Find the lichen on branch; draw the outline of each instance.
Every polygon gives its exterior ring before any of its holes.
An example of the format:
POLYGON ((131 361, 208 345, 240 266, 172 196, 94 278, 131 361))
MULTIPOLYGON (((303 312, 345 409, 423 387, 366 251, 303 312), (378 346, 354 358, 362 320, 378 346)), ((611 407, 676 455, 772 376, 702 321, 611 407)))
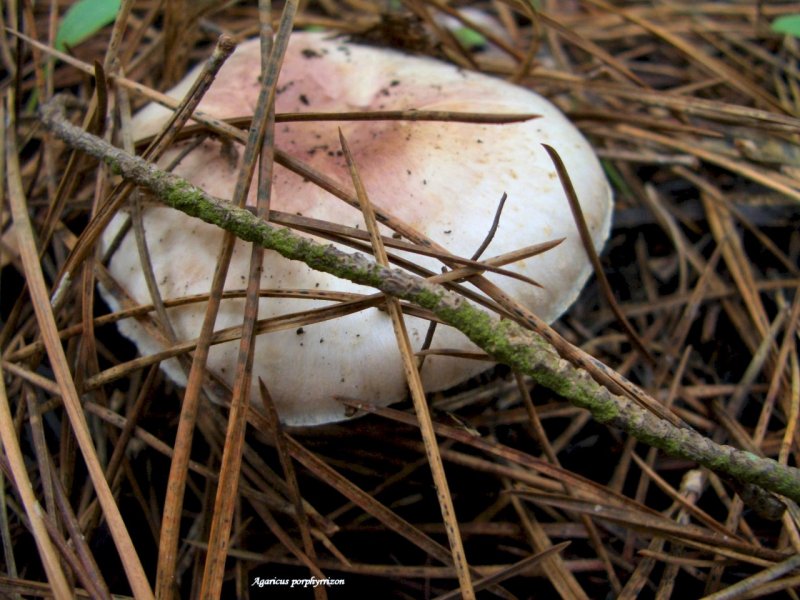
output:
POLYGON ((373 287, 391 296, 409 301, 429 310, 444 322, 458 329, 496 360, 532 377, 536 382, 556 392, 576 406, 589 410, 596 420, 625 431, 637 439, 672 456, 688 459, 741 482, 758 486, 800 502, 800 470, 732 447, 718 444, 691 429, 678 427, 643 409, 628 399, 614 394, 596 381, 585 371, 564 360, 544 338, 511 320, 501 319, 475 306, 453 292, 401 270, 384 267, 358 253, 348 253, 262 221, 248 211, 211 196, 181 178, 161 170, 140 158, 131 155, 69 123, 63 113, 63 99, 56 97, 42 108, 41 117, 44 125, 67 144, 100 160, 125 179, 150 190, 161 202, 192 216, 231 232, 241 239, 277 252, 288 259, 302 261, 310 267, 362 285, 373 287))

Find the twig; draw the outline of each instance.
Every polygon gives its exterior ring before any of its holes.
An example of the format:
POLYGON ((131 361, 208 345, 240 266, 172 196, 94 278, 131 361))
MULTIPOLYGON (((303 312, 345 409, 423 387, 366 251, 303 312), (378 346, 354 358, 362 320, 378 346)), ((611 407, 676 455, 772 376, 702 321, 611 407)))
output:
POLYGON ((302 261, 311 267, 414 303, 430 310, 446 323, 458 329, 497 360, 529 376, 542 385, 556 392, 577 406, 589 410, 597 421, 625 431, 641 441, 664 451, 673 456, 692 460, 710 469, 800 501, 800 470, 726 446, 716 444, 694 431, 679 428, 647 412, 625 398, 615 395, 592 379, 587 372, 562 359, 544 338, 508 320, 500 320, 441 287, 399 270, 383 267, 358 254, 349 254, 300 236, 285 228, 278 228, 258 219, 248 211, 212 197, 179 177, 163 172, 151 164, 124 152, 68 123, 64 117, 60 101, 56 98, 42 108, 42 123, 60 139, 106 163, 115 173, 150 190, 165 204, 231 232, 241 239, 257 243, 290 259, 302 261))

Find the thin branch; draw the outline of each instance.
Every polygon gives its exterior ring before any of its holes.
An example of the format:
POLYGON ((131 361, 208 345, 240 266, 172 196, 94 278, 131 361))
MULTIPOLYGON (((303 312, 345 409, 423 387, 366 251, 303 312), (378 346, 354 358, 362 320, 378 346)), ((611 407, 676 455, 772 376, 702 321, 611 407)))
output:
POLYGON ((616 395, 592 379, 589 373, 562 359, 543 337, 509 320, 500 320, 441 287, 399 270, 383 267, 358 254, 349 254, 300 236, 287 229, 275 227, 258 219, 248 211, 212 197, 179 177, 163 172, 147 162, 126 153, 68 123, 64 117, 60 103, 56 100, 42 107, 42 122, 66 143, 103 161, 126 179, 148 188, 165 204, 231 232, 243 240, 258 243, 292 260, 299 260, 311 267, 412 302, 430 310, 445 322, 461 331, 494 358, 531 377, 540 384, 558 393, 578 407, 588 409, 599 422, 624 430, 642 442, 663 450, 673 456, 692 460, 710 469, 800 501, 800 470, 726 446, 716 444, 694 431, 679 428, 649 413, 627 399, 616 395))

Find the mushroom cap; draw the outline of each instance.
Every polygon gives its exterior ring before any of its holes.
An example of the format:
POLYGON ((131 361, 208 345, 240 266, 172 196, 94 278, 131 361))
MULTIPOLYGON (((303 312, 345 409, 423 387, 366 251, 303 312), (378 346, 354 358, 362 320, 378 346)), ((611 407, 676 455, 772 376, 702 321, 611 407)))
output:
MULTIPOLYGON (((608 234, 612 209, 611 192, 600 165, 586 140, 551 103, 527 89, 427 58, 347 42, 321 33, 294 33, 290 39, 276 94, 276 112, 393 110, 414 109, 499 113, 537 113, 541 118, 520 123, 499 125, 406 121, 314 122, 276 124, 276 147, 353 189, 338 139, 338 127, 343 130, 372 203, 429 236, 456 255, 470 257, 486 237, 502 194, 508 195, 499 226, 483 257, 502 254, 532 244, 563 237, 566 241, 550 251, 506 267, 534 278, 543 288, 493 274, 485 275, 546 321, 554 320, 575 300, 591 269, 554 167, 541 144, 555 146, 570 173, 596 247, 600 248, 608 234)), ((346 419, 346 409, 334 396, 348 397, 383 406, 404 399, 407 388, 390 318, 373 307, 341 318, 258 336, 252 377, 265 381, 283 422, 290 425, 311 425, 346 419)), ((143 221, 156 279, 164 300, 209 291, 222 236, 218 229, 168 208, 155 206, 145 210, 143 221)), ((223 67, 198 108, 221 118, 252 115, 259 91, 260 60, 258 39, 242 43, 223 67)), ((301 177, 276 164, 273 179, 272 209, 364 229, 363 214, 301 177)), ((218 141, 206 140, 182 159, 174 171, 217 197, 231 198, 238 167, 218 141)), ((265 251, 261 288, 314 289, 367 294, 374 291, 265 251)), ((427 357, 421 375, 428 392, 448 388, 488 368, 486 362, 434 355, 427 357)), ((138 303, 150 303, 133 234, 125 235, 110 262, 109 271, 138 303)), ((206 308, 204 302, 167 310, 180 340, 197 338, 206 308)), ((269 297, 260 301, 259 319, 331 305, 328 301, 269 297)), ((207 368, 231 385, 239 343, 229 342, 212 347, 207 368)), ((236 244, 226 283, 227 290, 246 288, 250 245, 236 244)), ((142 137, 155 133, 170 112, 152 104, 135 116, 135 132, 142 137)), ((135 319, 120 322, 120 329, 144 354, 162 349, 135 319)), ((439 325, 431 348, 476 349, 459 331, 439 325)), ((224 300, 216 324, 217 329, 242 325, 244 299, 224 300)), ((406 316, 412 346, 421 348, 428 328, 427 320, 406 316)), ((176 383, 185 383, 184 374, 172 360, 162 365, 176 383)), ((169 94, 181 98, 198 74, 195 70, 169 94)), ((404 255, 438 273, 442 264, 429 257, 404 255)), ((184 148, 181 142, 160 161, 166 165, 184 148)), ((104 244, 110 244, 118 219, 104 235, 104 244)), ((104 291, 113 309, 120 304, 104 291)))

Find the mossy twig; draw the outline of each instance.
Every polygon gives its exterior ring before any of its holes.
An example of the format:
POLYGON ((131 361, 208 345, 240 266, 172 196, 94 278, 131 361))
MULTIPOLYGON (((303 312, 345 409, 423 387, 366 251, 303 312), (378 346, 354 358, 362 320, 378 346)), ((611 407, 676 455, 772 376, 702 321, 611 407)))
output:
POLYGON ((233 233, 242 240, 253 242, 279 253, 288 259, 302 261, 311 267, 414 303, 431 311, 448 324, 458 329, 494 358, 531 377, 540 384, 558 393, 576 406, 589 410, 597 421, 625 431, 639 440, 672 456, 688 459, 741 482, 756 485, 800 502, 800 470, 732 447, 718 444, 692 430, 678 427, 646 411, 627 399, 614 394, 598 383, 585 371, 562 359, 546 340, 512 321, 499 319, 476 307, 457 294, 401 270, 384 267, 358 253, 350 254, 329 245, 320 244, 284 228, 274 226, 259 219, 248 211, 211 196, 187 182, 117 148, 69 123, 63 115, 63 101, 57 97, 42 108, 43 124, 66 143, 102 161, 127 180, 147 188, 162 202, 176 209, 233 233))

